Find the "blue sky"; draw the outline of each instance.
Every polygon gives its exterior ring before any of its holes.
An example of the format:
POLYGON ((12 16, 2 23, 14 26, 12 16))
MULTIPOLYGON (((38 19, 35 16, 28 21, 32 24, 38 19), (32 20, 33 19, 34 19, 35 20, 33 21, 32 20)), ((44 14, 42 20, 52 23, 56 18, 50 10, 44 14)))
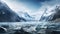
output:
MULTIPOLYGON (((38 10, 41 7, 42 4, 41 4, 41 2, 44 2, 49 0, 18 0, 18 2, 21 2, 30 9, 35 11, 38 10)), ((49 1, 50 1, 50 0, 49 1)))
MULTIPOLYGON (((9 5, 10 4, 14 4, 12 5, 16 4, 16 6, 18 2, 18 5, 23 4, 24 6, 33 11, 37 11, 42 5, 41 2, 44 2, 48 1, 48 2, 52 0, 2 0, 4 1, 9 5)), ((18 6, 18 7, 19 7, 20 6, 18 6)))

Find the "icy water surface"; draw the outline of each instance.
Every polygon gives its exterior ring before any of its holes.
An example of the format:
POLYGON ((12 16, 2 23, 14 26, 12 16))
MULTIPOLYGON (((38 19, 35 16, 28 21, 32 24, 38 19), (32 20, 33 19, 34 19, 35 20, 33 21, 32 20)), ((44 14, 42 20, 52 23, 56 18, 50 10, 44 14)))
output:
POLYGON ((60 22, 54 23, 56 22, 1 22, 0 25, 0 34, 52 34, 53 31, 58 31, 59 34, 60 30, 60 22), (1 32, 1 30, 2 30, 2 31, 1 32))

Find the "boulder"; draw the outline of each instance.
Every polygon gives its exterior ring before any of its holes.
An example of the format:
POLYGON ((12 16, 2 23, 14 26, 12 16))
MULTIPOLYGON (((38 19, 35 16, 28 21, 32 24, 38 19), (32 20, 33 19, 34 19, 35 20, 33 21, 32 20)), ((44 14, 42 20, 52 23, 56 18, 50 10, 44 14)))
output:
POLYGON ((7 31, 7 29, 3 27, 0 27, 0 33, 6 33, 7 31))

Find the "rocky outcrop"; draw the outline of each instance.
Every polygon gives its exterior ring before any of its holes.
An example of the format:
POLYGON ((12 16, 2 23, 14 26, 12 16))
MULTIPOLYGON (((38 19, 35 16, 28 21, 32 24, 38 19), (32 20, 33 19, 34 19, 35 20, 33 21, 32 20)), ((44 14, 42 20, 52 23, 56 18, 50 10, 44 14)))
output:
POLYGON ((8 30, 3 27, 0 27, 0 33, 6 33, 7 31, 8 30))

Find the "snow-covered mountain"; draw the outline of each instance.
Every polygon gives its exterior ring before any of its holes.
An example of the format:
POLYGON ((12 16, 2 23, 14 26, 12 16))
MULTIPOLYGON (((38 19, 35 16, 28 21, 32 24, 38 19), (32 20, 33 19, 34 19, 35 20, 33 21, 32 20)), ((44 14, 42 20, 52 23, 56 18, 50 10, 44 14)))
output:
POLYGON ((15 22, 26 21, 24 18, 20 17, 12 10, 6 5, 8 4, 3 3, 5 2, 0 1, 0 22, 15 22))
POLYGON ((40 21, 59 21, 60 19, 60 6, 55 6, 57 7, 53 7, 55 8, 49 11, 45 11, 43 15, 41 17, 40 21))
MULTIPOLYGON (((28 13, 27 12, 19 11, 18 13, 15 13, 16 12, 10 9, 10 8, 7 6, 7 4, 5 4, 4 2, 0 1, 0 22, 20 22, 21 21, 23 22, 23 21, 59 21, 60 20, 60 6, 55 6, 52 10, 49 11, 47 11, 47 8, 42 15, 39 14, 37 14, 38 16, 32 16, 28 13), (40 17, 40 20, 36 19, 35 17, 40 17), (40 16, 41 16, 41 17, 40 16)), ((39 11, 38 13, 42 11, 39 11)))
POLYGON ((34 21, 36 19, 29 14, 26 12, 20 11, 16 13, 20 16, 18 17, 23 17, 25 20, 30 21, 34 21))

